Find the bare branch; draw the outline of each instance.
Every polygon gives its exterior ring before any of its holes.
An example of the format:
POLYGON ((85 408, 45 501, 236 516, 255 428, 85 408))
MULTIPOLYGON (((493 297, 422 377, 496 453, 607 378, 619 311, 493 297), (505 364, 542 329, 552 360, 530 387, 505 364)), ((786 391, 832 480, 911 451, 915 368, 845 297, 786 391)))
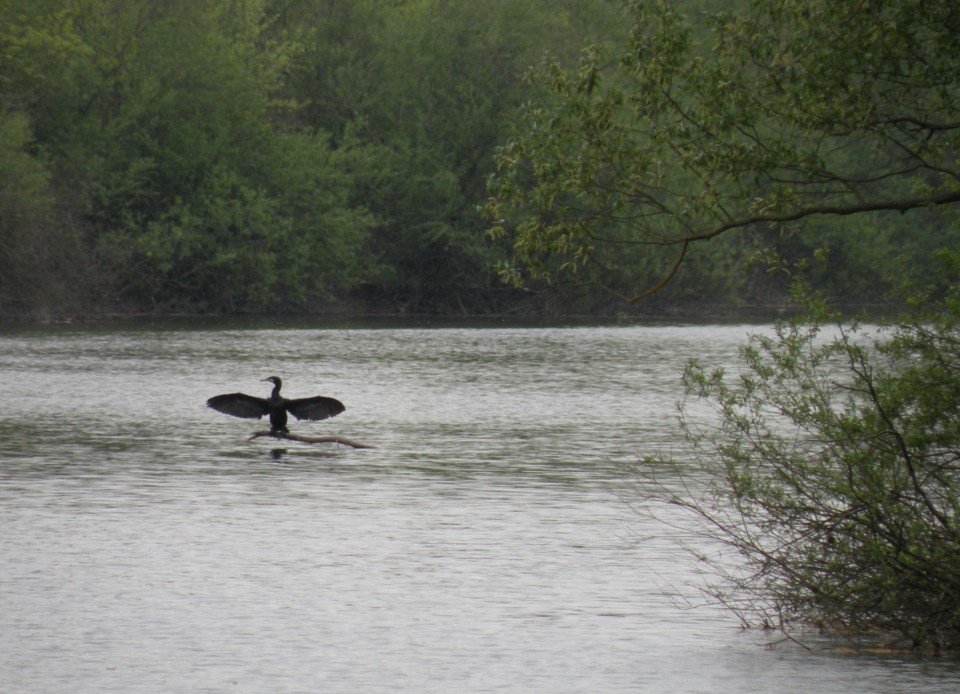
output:
POLYGON ((360 448, 364 449, 375 448, 375 446, 358 442, 348 438, 334 435, 315 437, 311 437, 288 433, 273 433, 268 430, 258 430, 251 435, 249 440, 261 437, 270 437, 296 441, 304 443, 336 443, 355 448, 360 448))
POLYGON ((810 206, 779 214, 759 214, 732 220, 723 223, 703 233, 674 240, 665 245, 688 244, 693 241, 708 240, 732 229, 742 228, 757 223, 783 223, 819 215, 845 216, 877 211, 894 211, 905 212, 912 209, 956 203, 960 202, 960 190, 952 190, 933 195, 847 205, 810 206))

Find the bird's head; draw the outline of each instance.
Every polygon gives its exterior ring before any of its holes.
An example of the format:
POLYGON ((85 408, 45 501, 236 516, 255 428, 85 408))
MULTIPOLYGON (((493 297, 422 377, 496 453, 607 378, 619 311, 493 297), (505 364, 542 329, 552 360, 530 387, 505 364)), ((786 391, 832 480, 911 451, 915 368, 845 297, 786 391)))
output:
POLYGON ((271 376, 261 380, 264 381, 273 383, 277 387, 281 387, 281 379, 275 376, 271 376))

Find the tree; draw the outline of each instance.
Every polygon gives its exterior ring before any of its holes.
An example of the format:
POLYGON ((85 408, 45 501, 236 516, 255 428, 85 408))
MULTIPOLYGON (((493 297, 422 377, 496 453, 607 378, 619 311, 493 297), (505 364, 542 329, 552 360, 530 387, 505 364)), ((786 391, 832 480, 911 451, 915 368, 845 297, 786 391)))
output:
POLYGON ((74 308, 80 297, 76 286, 70 286, 83 275, 85 254, 73 227, 58 219, 49 185, 50 173, 31 151, 32 145, 28 118, 22 112, 6 113, 0 109, 0 315, 31 312, 47 316, 57 306, 74 308))
POLYGON ((527 109, 525 129, 503 146, 487 209, 494 222, 492 234, 512 239, 514 261, 501 270, 515 281, 584 279, 602 285, 607 277, 626 276, 608 288, 633 301, 659 290, 677 273, 693 247, 738 229, 754 238, 768 228, 793 228, 813 220, 887 212, 908 212, 960 203, 960 82, 960 11, 951 0, 834 1, 778 2, 755 0, 734 3, 730 12, 693 12, 697 4, 660 0, 623 2, 633 28, 624 56, 610 69, 604 51, 588 50, 577 72, 549 63, 537 75, 556 93, 553 105, 536 104, 527 109), (633 271, 652 261, 658 263, 659 276, 633 271))
POLYGON ((58 66, 74 62, 86 52, 70 21, 69 12, 62 8, 45 8, 43 2, 12 0, 0 6, 0 315, 25 314, 48 317, 58 310, 75 310, 96 280, 88 265, 89 254, 82 244, 82 236, 72 220, 65 218, 59 209, 51 164, 34 134, 35 107, 41 93, 55 82, 58 66))
POLYGON ((503 308, 502 295, 516 296, 512 289, 504 292, 493 269, 502 249, 483 238, 486 221, 480 211, 496 145, 504 139, 518 107, 529 94, 522 75, 548 44, 565 59, 585 35, 602 37, 615 13, 606 0, 584 3, 493 0, 485 2, 421 0, 344 2, 302 0, 284 4, 279 23, 311 37, 289 80, 290 91, 300 102, 299 123, 331 132, 336 146, 348 134, 364 144, 370 165, 356 170, 358 198, 376 220, 366 242, 367 272, 361 285, 364 298, 414 312, 484 312, 503 308))
POLYGON ((91 281, 106 283, 120 308, 201 311, 293 309, 324 299, 354 281, 370 215, 351 199, 353 181, 348 171, 357 155, 343 142, 335 151, 324 131, 299 128, 290 116, 297 106, 282 89, 292 61, 304 51, 298 36, 271 35, 273 15, 266 0, 175 2, 97 0, 17 2, 0 10, 0 85, 5 109, 17 107, 17 120, 0 111, 0 121, 16 124, 9 147, 2 147, 0 167, 37 175, 20 176, 19 205, 40 200, 37 181, 44 175, 45 229, 63 230, 57 244, 32 221, 29 237, 41 242, 17 246, 19 255, 36 259, 8 281, 22 286, 27 267, 63 268, 57 260, 70 240, 84 253, 73 253, 74 267, 87 269, 91 281))
POLYGON ((525 129, 502 149, 488 207, 497 237, 512 239, 515 263, 503 271, 516 282, 577 280, 602 284, 630 300, 661 289, 690 263, 691 253, 709 240, 726 242, 723 254, 737 251, 730 239, 752 242, 776 229, 803 224, 791 241, 813 233, 837 234, 827 219, 855 220, 860 247, 843 239, 842 250, 882 258, 866 239, 885 241, 893 254, 914 244, 932 286, 907 292, 913 312, 891 322, 872 338, 857 326, 828 328, 837 318, 803 292, 809 313, 749 341, 737 372, 690 363, 681 415, 688 449, 645 459, 638 469, 638 507, 655 512, 661 503, 687 510, 692 520, 675 531, 713 572, 707 592, 739 613, 744 623, 783 629, 809 624, 858 640, 874 634, 893 635, 914 649, 953 650, 960 644, 960 310, 956 224, 923 216, 925 237, 880 215, 897 212, 910 217, 960 203, 960 83, 960 9, 941 0, 741 2, 730 11, 695 14, 687 3, 640 0, 623 4, 635 25, 626 55, 610 70, 601 51, 589 50, 578 73, 548 63, 538 75, 554 89, 555 102, 529 107, 525 129), (932 276, 936 258, 951 271, 939 279, 932 276), (648 272, 650 262, 661 262, 659 278, 648 272), (716 552, 718 546, 734 550, 734 560, 716 552))
MULTIPOLYGON (((755 335, 743 352, 739 374, 692 363, 685 372, 688 398, 680 411, 689 451, 645 461, 638 486, 641 506, 654 514, 662 502, 686 510, 694 521, 679 532, 689 548, 715 571, 706 592, 736 611, 745 624, 785 630, 804 624, 845 636, 857 643, 897 645, 940 652, 960 647, 960 369, 960 296, 955 292, 941 302, 924 295, 913 315, 872 334, 860 328, 829 328, 830 317, 820 306, 810 318, 778 324, 775 335, 755 335), (733 549, 737 562, 717 550, 717 544, 733 549), (701 402, 711 405, 715 417, 706 416, 701 402)), ((957 255, 948 258, 956 269, 957 255)))

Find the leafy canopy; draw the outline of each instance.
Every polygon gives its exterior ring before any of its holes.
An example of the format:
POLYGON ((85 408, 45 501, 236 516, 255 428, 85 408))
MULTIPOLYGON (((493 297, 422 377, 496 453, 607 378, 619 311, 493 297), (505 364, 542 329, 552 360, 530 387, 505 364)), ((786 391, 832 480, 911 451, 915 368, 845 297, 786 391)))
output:
POLYGON ((502 272, 515 281, 568 278, 592 264, 618 269, 659 248, 673 249, 658 281, 630 299, 658 290, 678 269, 691 245, 735 230, 785 225, 818 216, 844 216, 960 203, 960 83, 960 8, 951 0, 893 0, 881 3, 856 0, 753 1, 733 3, 731 11, 683 11, 698 4, 662 0, 637 0, 623 4, 633 26, 626 52, 610 69, 603 51, 587 51, 577 72, 546 63, 534 77, 553 88, 555 104, 529 106, 523 131, 502 147, 487 209, 494 221, 492 235, 512 239, 514 259, 502 272))

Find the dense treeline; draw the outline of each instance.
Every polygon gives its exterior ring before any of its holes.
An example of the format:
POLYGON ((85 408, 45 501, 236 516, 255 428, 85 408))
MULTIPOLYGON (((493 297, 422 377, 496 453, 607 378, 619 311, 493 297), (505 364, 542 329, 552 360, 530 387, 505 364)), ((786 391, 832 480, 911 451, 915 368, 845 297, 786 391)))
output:
POLYGON ((114 310, 215 311, 310 310, 327 301, 354 298, 403 311, 497 311, 507 300, 492 270, 497 251, 484 238, 485 221, 479 211, 494 152, 521 101, 530 96, 522 75, 545 49, 575 59, 582 41, 615 35, 617 8, 606 2, 455 2, 363 0, 163 0, 11 0, 0 8, 0 213, 3 255, 0 259, 0 303, 4 313, 78 310, 93 306, 114 310))
MULTIPOLYGON (((495 266, 511 256, 507 240, 490 238, 483 208, 498 149, 522 123, 524 108, 558 99, 547 81, 524 78, 530 67, 544 64, 544 57, 575 68, 585 46, 606 46, 608 56, 622 49, 630 26, 618 2, 554 0, 163 0, 5 0, 0 6, 0 314, 33 316, 94 311, 312 311, 340 301, 359 307, 416 312, 493 312, 529 304, 531 295, 501 284, 495 266)), ((736 239, 721 239, 689 257, 684 277, 657 302, 768 302, 779 298, 785 284, 764 259, 775 255, 787 266, 826 251, 834 262, 819 280, 850 300, 865 301, 894 276, 921 272, 929 245, 943 245, 950 230, 915 215, 905 221, 863 218, 810 228, 792 236, 764 226, 736 239)), ((593 288, 554 287, 533 299, 579 310, 601 309, 611 298, 593 288)), ((630 282, 660 273, 662 264, 655 251, 632 259, 630 282)), ((605 284, 620 283, 613 268, 605 284)))

